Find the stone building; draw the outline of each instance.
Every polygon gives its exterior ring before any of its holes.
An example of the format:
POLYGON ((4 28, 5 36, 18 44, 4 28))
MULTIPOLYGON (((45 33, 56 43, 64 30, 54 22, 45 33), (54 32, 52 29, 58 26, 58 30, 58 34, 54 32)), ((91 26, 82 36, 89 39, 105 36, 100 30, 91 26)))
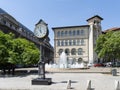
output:
POLYGON ((67 56, 68 63, 73 64, 77 62, 79 63, 84 62, 89 63, 93 63, 98 61, 97 55, 94 51, 94 48, 96 44, 96 40, 99 35, 100 34, 102 33, 101 22, 103 19, 103 18, 97 15, 96 15, 92 17, 88 19, 87 18, 88 25, 72 26, 56 27, 54 27, 52 28, 54 32, 54 60, 57 64, 59 62, 59 58, 62 52, 65 52, 67 56))

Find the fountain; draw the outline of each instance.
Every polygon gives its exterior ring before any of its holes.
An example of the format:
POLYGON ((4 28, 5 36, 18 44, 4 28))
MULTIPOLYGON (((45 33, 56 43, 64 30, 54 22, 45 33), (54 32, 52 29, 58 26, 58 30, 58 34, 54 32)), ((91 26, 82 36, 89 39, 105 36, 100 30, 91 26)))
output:
POLYGON ((59 68, 67 68, 68 63, 67 60, 67 54, 66 56, 65 52, 62 52, 60 56, 59 63, 59 68))
POLYGON ((73 59, 69 59, 71 60, 68 62, 68 58, 65 52, 62 52, 59 59, 59 63, 57 64, 46 64, 45 67, 48 68, 56 68, 60 69, 61 68, 65 69, 70 68, 85 68, 85 66, 83 62, 80 63, 76 62, 73 64, 74 63, 69 63, 73 61, 73 59))

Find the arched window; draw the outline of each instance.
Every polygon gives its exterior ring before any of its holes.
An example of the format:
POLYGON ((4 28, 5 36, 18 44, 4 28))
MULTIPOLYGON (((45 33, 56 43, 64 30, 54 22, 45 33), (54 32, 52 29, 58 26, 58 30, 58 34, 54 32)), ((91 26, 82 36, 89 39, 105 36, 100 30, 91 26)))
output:
POLYGON ((76 49, 74 47, 71 51, 72 56, 73 55, 76 55, 76 49))
POLYGON ((69 49, 65 49, 66 56, 67 55, 69 55, 70 51, 69 49))
POLYGON ((59 49, 58 53, 59 53, 60 56, 63 51, 63 49, 59 49))
POLYGON ((78 58, 78 62, 79 64, 83 62, 83 59, 82 58, 78 58))
POLYGON ((80 48, 78 50, 78 55, 82 55, 83 54, 83 50, 84 49, 80 48))
POLYGON ((60 31, 57 32, 57 37, 60 37, 60 31))

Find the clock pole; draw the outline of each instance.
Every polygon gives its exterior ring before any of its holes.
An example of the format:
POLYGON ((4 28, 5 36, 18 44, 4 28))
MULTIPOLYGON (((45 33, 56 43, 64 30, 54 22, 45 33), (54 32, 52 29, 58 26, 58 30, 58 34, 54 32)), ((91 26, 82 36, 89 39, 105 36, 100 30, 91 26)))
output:
POLYGON ((43 57, 44 49, 43 51, 42 47, 43 49, 42 44, 40 44, 40 58, 38 64, 38 78, 45 79, 45 62, 43 57))
POLYGON ((50 85, 52 81, 52 79, 50 78, 46 78, 45 75, 45 61, 44 52, 45 44, 44 44, 46 39, 48 38, 48 28, 46 23, 42 20, 40 20, 36 25, 34 32, 37 37, 38 37, 40 44, 39 48, 40 50, 40 56, 38 64, 38 78, 32 80, 32 85, 50 85))

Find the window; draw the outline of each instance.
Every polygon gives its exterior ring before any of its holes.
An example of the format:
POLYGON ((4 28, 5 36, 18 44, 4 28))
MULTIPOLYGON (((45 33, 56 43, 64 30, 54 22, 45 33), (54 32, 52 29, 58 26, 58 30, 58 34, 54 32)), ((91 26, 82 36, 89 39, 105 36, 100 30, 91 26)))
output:
POLYGON ((64 31, 61 31, 61 36, 64 36, 64 31))
POLYGON ((81 45, 81 40, 79 38, 77 41, 77 45, 81 45))
POLYGON ((12 24, 10 24, 11 29, 12 28, 12 24))
POLYGON ((68 43, 66 39, 65 42, 65 46, 68 46, 68 43))
POLYGON ((75 45, 79 45, 79 40, 77 40, 77 44, 75 45))
POLYGON ((5 25, 7 23, 4 19, 3 22, 5 25))
POLYGON ((69 55, 70 51, 69 49, 65 49, 66 56, 67 55, 69 55))
POLYGON ((60 56, 63 51, 63 49, 59 49, 59 53, 58 51, 59 54, 60 56))
POLYGON ((60 37, 60 31, 57 32, 57 37, 60 37))
POLYGON ((78 62, 79 64, 82 63, 83 59, 82 58, 78 58, 78 62))
POLYGON ((81 45, 84 45, 84 39, 81 39, 81 45))
POLYGON ((73 36, 77 35, 76 34, 75 29, 73 32, 73 36))
POLYGON ((58 39, 57 46, 60 46, 60 41, 58 39))
POLYGON ((73 55, 76 55, 76 49, 74 47, 71 51, 72 56, 73 55))
POLYGON ((66 30, 65 32, 65 36, 67 36, 68 32, 66 30))
POLYGON ((70 30, 69 32, 69 36, 72 36, 72 32, 70 30))
POLYGON ((64 41, 62 39, 61 44, 61 46, 64 46, 64 41))
POLYGON ((72 43, 72 40, 69 40, 69 44, 71 47, 72 43))
POLYGON ((81 30, 81 35, 84 35, 84 30, 81 30))
POLYGON ((76 40, 73 40, 73 45, 76 45, 76 40))
POLYGON ((78 29, 77 31, 77 35, 80 35, 80 31, 78 29))
POLYGON ((83 50, 84 49, 80 48, 78 50, 78 55, 82 55, 83 54, 83 50))

